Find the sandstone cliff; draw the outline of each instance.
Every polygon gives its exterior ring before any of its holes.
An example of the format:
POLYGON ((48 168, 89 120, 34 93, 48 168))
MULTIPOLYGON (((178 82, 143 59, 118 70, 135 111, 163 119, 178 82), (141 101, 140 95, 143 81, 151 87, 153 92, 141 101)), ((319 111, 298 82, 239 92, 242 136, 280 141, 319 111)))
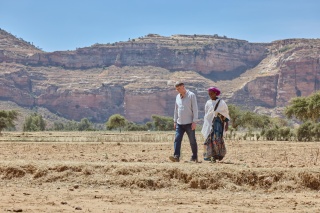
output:
POLYGON ((46 53, 40 52, 22 57, 12 54, 7 54, 6 57, 0 55, 0 62, 14 62, 38 66, 59 66, 68 69, 85 69, 101 67, 107 67, 114 65, 119 67, 128 66, 148 66, 161 67, 171 71, 184 70, 192 70, 204 74, 211 74, 214 72, 230 72, 227 76, 232 77, 230 73, 234 72, 236 75, 244 71, 257 65, 266 56, 266 45, 260 44, 254 44, 241 40, 223 38, 215 36, 206 36, 196 35, 192 36, 182 35, 177 35, 169 37, 164 37, 156 35, 151 35, 126 42, 120 42, 113 44, 97 44, 90 47, 80 48, 75 51, 71 51, 46 53))
POLYGON ((254 77, 245 84, 242 88, 235 92, 230 101, 243 105, 245 105, 249 108, 253 109, 257 106, 262 106, 271 109, 278 107, 285 107, 292 97, 307 96, 316 91, 320 90, 320 65, 319 61, 320 57, 320 39, 289 39, 287 40, 275 41, 270 46, 268 55, 254 70, 254 77))
POLYGON ((212 85, 220 87, 222 91, 222 97, 229 103, 238 104, 250 109, 255 109, 263 107, 270 111, 278 107, 284 106, 292 97, 308 95, 319 89, 319 79, 320 73, 319 62, 320 40, 294 39, 276 41, 269 44, 251 43, 241 40, 225 38, 217 36, 191 35, 177 35, 165 37, 154 34, 124 42, 119 42, 112 44, 97 44, 71 51, 44 52, 30 44, 0 29, 0 101, 11 101, 23 107, 43 107, 60 116, 68 119, 77 120, 86 117, 95 122, 105 122, 110 115, 117 113, 125 115, 127 119, 136 122, 143 122, 149 120, 153 114, 172 116, 176 92, 173 87, 175 81, 182 80, 187 82, 187 88, 197 93, 201 118, 203 115, 204 105, 207 98, 206 88, 212 85))

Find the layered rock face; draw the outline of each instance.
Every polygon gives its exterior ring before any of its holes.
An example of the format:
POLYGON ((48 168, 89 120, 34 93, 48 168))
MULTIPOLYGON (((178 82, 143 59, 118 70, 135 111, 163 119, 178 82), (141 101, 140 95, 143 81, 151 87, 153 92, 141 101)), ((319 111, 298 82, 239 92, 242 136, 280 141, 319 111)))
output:
POLYGON ((223 38, 211 36, 191 36, 177 35, 172 37, 152 36, 136 39, 132 41, 106 45, 98 44, 85 48, 80 48, 75 51, 54 52, 50 53, 39 52, 25 57, 19 57, 6 51, 0 55, 0 62, 13 62, 38 66, 59 66, 68 69, 86 69, 100 67, 108 67, 112 65, 121 67, 126 66, 148 66, 161 67, 172 71, 181 70, 192 70, 204 74, 209 74, 213 72, 217 72, 244 71, 258 64, 266 56, 266 45, 262 44, 255 44, 240 40, 223 38))
POLYGON ((277 101, 276 106, 285 106, 288 101, 293 97, 307 96, 316 91, 320 91, 320 68, 319 57, 320 53, 319 48, 317 52, 318 57, 315 55, 306 54, 298 56, 291 55, 280 62, 280 70, 279 81, 277 87, 278 92, 276 98, 277 101))
POLYGON ((106 121, 110 115, 117 114, 122 114, 124 110, 123 102, 124 98, 124 91, 123 87, 119 86, 112 87, 102 87, 98 89, 93 89, 88 91, 74 90, 65 90, 61 91, 56 87, 49 87, 45 93, 40 95, 36 100, 36 105, 44 107, 57 114, 65 118, 79 121, 83 118, 88 118, 94 122, 99 122, 106 121))
POLYGON ((26 42, 0 29, 0 101, 12 101, 23 107, 45 107, 53 113, 68 119, 78 121, 85 117, 95 122, 104 122, 112 115, 118 113, 123 115, 129 120, 135 122, 144 122, 151 119, 152 114, 168 116, 173 116, 174 104, 176 93, 173 85, 175 81, 182 80, 186 82, 186 87, 197 95, 200 113, 199 118, 203 117, 205 103, 208 98, 206 90, 209 86, 218 86, 222 91, 222 98, 231 103, 244 106, 249 109, 261 106, 271 109, 276 107, 285 106, 292 97, 308 95, 315 91, 319 90, 319 56, 320 50, 319 39, 311 40, 299 39, 278 41, 268 44, 256 44, 241 40, 223 38, 218 36, 186 35, 177 35, 169 37, 164 37, 157 35, 151 35, 126 42, 120 42, 113 44, 97 44, 90 47, 80 48, 74 51, 61 51, 46 53, 26 42))
POLYGON ((130 94, 126 94, 124 101, 125 116, 129 119, 135 121, 146 121, 150 120, 151 115, 164 115, 173 114, 174 104, 174 98, 175 94, 173 90, 172 91, 168 90, 169 91, 161 91, 155 94, 142 94, 138 95, 130 94))
POLYGON ((280 107, 286 106, 292 98, 297 97, 310 95, 312 93, 320 90, 320 65, 319 61, 320 51, 320 40, 318 39, 311 40, 303 39, 289 39, 291 40, 286 40, 274 42, 270 48, 271 56, 276 63, 273 65, 267 64, 264 66, 267 70, 256 70, 261 74, 253 80, 247 83, 239 90, 235 93, 231 99, 232 102, 242 105, 244 105, 248 108, 254 109, 257 106, 261 106, 269 108, 280 107))
POLYGON ((0 79, 0 100, 11 101, 12 101, 22 106, 26 106, 29 107, 34 105, 34 99, 31 94, 31 81, 27 73, 23 71, 19 71, 15 72, 2 75, 0 79))
POLYGON ((278 74, 273 76, 259 77, 252 81, 247 83, 244 87, 237 91, 233 96, 231 100, 231 102, 242 106, 245 108, 254 109, 255 106, 261 106, 265 107, 270 108, 276 107, 277 88, 278 78, 278 74))

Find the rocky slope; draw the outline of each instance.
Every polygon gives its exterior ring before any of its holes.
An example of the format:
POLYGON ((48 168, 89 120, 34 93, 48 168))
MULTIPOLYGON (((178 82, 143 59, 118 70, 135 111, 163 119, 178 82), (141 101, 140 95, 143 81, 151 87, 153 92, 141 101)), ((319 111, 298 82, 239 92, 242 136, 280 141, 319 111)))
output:
POLYGON ((243 86, 240 90, 236 91, 230 101, 236 102, 240 104, 246 104, 247 106, 252 108, 256 105, 269 108, 282 107, 286 106, 292 97, 307 96, 316 91, 320 90, 320 39, 289 39, 287 40, 275 41, 270 46, 268 55, 254 70, 254 77, 243 86))
POLYGON ((308 95, 315 91, 319 90, 320 74, 319 62, 320 44, 320 39, 292 39, 276 41, 269 44, 251 43, 246 41, 215 36, 193 35, 177 35, 165 37, 154 34, 124 42, 119 42, 112 44, 96 44, 90 47, 80 48, 74 51, 43 52, 32 45, 0 29, 0 101, 12 101, 22 107, 43 107, 55 114, 68 119, 77 120, 86 117, 95 122, 105 122, 110 115, 117 113, 124 114, 129 121, 142 122, 149 120, 153 114, 172 116, 176 92, 173 86, 175 81, 182 80, 186 82, 186 87, 197 94, 201 118, 203 114, 204 103, 207 99, 206 88, 212 85, 220 87, 222 91, 222 97, 229 103, 238 104, 250 109, 257 110, 263 108, 269 113, 276 108, 284 106, 292 97, 308 95))

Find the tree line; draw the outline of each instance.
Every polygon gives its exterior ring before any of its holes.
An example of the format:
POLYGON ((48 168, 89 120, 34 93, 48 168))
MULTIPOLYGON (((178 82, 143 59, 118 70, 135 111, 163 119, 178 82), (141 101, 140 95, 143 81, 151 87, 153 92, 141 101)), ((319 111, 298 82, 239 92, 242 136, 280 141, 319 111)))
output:
MULTIPOLYGON (((260 140, 258 139, 285 141, 289 140, 306 141, 320 141, 320 92, 316 92, 307 97, 299 97, 291 99, 288 106, 285 108, 284 113, 285 118, 275 118, 265 115, 261 115, 248 110, 244 110, 235 105, 229 104, 230 123, 227 135, 229 139, 245 139, 260 140), (296 119, 301 123, 297 129, 292 129, 292 119, 296 119), (237 134, 239 131, 246 132, 240 136, 237 134)), ((173 121, 172 117, 156 115, 151 115, 151 121, 141 124, 128 121, 125 117, 119 114, 114 114, 105 122, 105 130, 132 131, 169 131, 173 129, 173 121)), ((102 130, 102 128, 97 128, 88 118, 84 118, 79 122, 74 121, 62 122, 54 122, 53 127, 46 129, 46 123, 41 114, 34 113, 25 118, 23 127, 23 131, 42 131, 46 130, 57 131, 91 131, 102 130)), ((9 130, 14 128, 14 121, 18 116, 18 112, 14 110, 8 111, 1 110, 0 113, 0 134, 3 129, 9 130)), ((198 125, 197 131, 202 127, 198 125)))

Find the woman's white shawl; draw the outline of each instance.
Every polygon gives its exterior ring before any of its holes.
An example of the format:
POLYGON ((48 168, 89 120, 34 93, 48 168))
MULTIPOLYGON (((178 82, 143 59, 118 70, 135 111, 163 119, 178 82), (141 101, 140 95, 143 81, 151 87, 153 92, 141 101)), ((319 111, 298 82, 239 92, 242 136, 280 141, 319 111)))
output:
POLYGON ((219 113, 230 120, 229 112, 227 104, 222 100, 221 99, 218 99, 214 100, 209 100, 206 102, 205 109, 204 123, 201 132, 202 134, 206 139, 210 133, 212 128, 212 124, 213 118, 217 116, 218 112, 219 113), (220 100, 219 104, 216 110, 215 112, 214 110, 215 106, 218 102, 218 100, 220 100))

